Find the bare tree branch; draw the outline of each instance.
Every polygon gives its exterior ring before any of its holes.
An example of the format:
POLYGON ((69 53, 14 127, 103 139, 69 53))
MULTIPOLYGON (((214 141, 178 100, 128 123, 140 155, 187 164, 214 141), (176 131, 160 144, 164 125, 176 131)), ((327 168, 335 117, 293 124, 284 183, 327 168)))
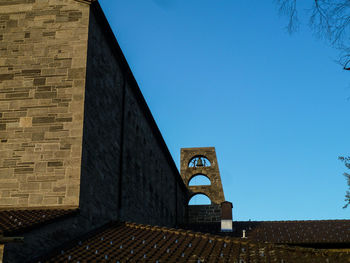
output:
MULTIPOLYGON (((311 15, 309 15, 309 25, 318 37, 326 39, 330 44, 332 46, 336 48, 340 51, 340 56, 338 62, 342 65, 345 70, 350 70, 350 57, 347 55, 350 54, 350 0, 309 0, 310 4, 311 15)), ((297 2, 306 0, 276 0, 280 13, 289 17, 289 21, 287 26, 288 32, 292 33, 299 27, 298 10, 297 2)))
MULTIPOLYGON (((348 186, 349 186, 349 190, 346 191, 345 200, 346 204, 343 207, 343 208, 347 208, 350 204, 350 174, 345 172, 345 173, 342 174, 346 177, 348 186)), ((350 157, 341 157, 343 156, 337 158, 342 161, 349 170, 350 168, 350 157)))

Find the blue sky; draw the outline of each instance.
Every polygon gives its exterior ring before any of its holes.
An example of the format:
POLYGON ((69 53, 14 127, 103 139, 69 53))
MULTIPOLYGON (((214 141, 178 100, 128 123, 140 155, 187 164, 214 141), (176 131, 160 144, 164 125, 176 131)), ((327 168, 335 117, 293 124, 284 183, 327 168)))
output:
POLYGON ((346 179, 342 174, 346 168, 336 157, 350 154, 350 144, 347 133, 350 127, 349 117, 350 107, 350 76, 335 61, 339 53, 328 46, 326 42, 315 37, 306 25, 302 25, 297 33, 290 35, 284 30, 287 23, 286 17, 280 16, 273 1, 219 0, 99 0, 103 9, 177 165, 179 166, 180 147, 212 146, 216 148, 226 200, 233 202, 234 220, 284 220, 341 219, 350 217, 350 209, 342 209, 346 188, 346 179))

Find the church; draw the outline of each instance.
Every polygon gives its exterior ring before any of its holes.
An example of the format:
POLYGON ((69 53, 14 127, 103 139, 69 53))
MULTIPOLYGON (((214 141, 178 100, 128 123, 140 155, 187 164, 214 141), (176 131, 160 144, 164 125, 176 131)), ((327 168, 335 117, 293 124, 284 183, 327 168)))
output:
POLYGON ((232 217, 232 203, 225 199, 215 147, 181 148, 181 166, 178 170, 164 140, 103 12, 97 0, 0 0, 0 262, 267 262, 350 262, 350 220, 288 221, 234 221, 232 217), (189 205, 189 201, 195 194, 205 194, 212 202, 208 205, 189 205), (204 176, 210 181, 209 185, 190 186, 190 181, 197 176, 204 176))

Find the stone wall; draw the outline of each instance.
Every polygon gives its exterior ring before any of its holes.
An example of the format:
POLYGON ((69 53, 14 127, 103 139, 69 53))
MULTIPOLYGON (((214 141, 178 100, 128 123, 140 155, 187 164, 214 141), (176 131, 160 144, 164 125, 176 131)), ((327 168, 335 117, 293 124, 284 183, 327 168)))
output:
POLYGON ((104 213, 114 213, 117 219, 150 224, 165 225, 173 225, 184 219, 184 207, 187 197, 187 191, 183 184, 180 176, 153 118, 122 53, 111 31, 97 5, 92 5, 92 11, 90 19, 85 107, 81 193, 80 206, 82 210, 87 209, 95 212, 100 215, 104 213))
POLYGON ((220 222, 221 220, 221 205, 215 204, 211 204, 213 205, 192 205, 188 206, 188 223, 201 223, 216 222, 220 222))
POLYGON ((188 205, 186 216, 187 223, 218 222, 221 220, 221 203, 225 200, 218 163, 215 148, 213 147, 197 147, 195 148, 182 148, 180 161, 181 171, 181 176, 188 189, 189 193, 187 204, 191 198, 197 194, 205 194, 211 201, 211 205, 188 205), (210 185, 189 185, 190 180, 198 175, 202 175, 206 177, 210 180, 210 185))
POLYGON ((3 261, 3 259, 4 245, 3 244, 0 244, 0 263, 4 262, 3 261))
POLYGON ((98 2, 67 0, 0 0, 0 155, 0 207, 79 206, 82 214, 98 225, 113 220, 127 220, 136 222, 172 226, 184 220, 184 207, 187 201, 187 191, 167 147, 98 2))
POLYGON ((181 176, 190 193, 190 197, 191 197, 197 194, 204 194, 211 200, 212 204, 221 204, 225 199, 221 179, 215 148, 213 147, 196 147, 194 148, 182 148, 180 156, 180 164, 181 176), (198 175, 203 175, 210 180, 210 185, 198 185, 190 186, 189 183, 191 179, 198 175), (198 158, 209 160, 210 164, 199 166, 195 163, 191 167, 189 162, 198 158))
MULTIPOLYGON (((79 214, 35 229, 23 234, 25 242, 20 244, 10 243, 5 246, 4 262, 24 262, 29 261, 65 243, 114 220, 126 220, 148 224, 174 226, 184 222, 185 206, 188 199, 188 194, 173 160, 144 99, 98 3, 90 5, 69 0, 33 0, 33 7, 38 2, 41 9, 40 13, 46 13, 48 8, 61 10, 76 7, 83 10, 89 22, 84 32, 89 31, 88 48, 82 46, 81 51, 86 53, 86 65, 66 80, 61 79, 62 83, 71 82, 73 87, 65 87, 64 91, 68 94, 66 100, 60 100, 60 107, 70 107, 69 97, 79 99, 79 104, 72 112, 72 119, 65 119, 63 123, 58 122, 57 117, 53 115, 54 124, 44 123, 40 126, 44 131, 44 141, 40 143, 48 156, 55 156, 64 150, 75 155, 55 160, 54 164, 60 164, 61 169, 48 162, 43 172, 48 173, 46 179, 50 180, 50 186, 56 187, 59 181, 65 190, 62 200, 62 206, 66 204, 67 193, 76 193, 75 203, 79 199, 79 214), (54 138, 45 136, 63 132, 59 130, 50 132, 50 127, 59 125, 74 130, 75 137, 65 137, 67 133, 60 139, 66 138, 67 144, 62 144, 54 138), (49 174, 52 168, 54 172, 60 169, 65 172, 68 180, 49 174), (84 110, 84 118, 75 118, 76 114, 80 114, 80 105, 84 110), (49 150, 46 145, 57 145, 63 149, 53 147, 49 150), (82 71, 86 69, 86 80, 82 78, 82 71), (69 96, 70 89, 75 92, 80 91, 79 96, 74 93, 69 96), (76 152, 72 149, 82 149, 82 154, 76 152), (86 7, 91 10, 86 13, 86 7)), ((45 101, 41 118, 49 119, 51 115, 48 110, 55 107, 53 98, 45 101)), ((29 189, 26 193, 30 196, 35 194, 52 196, 54 193, 44 191, 40 185, 47 182, 41 182, 38 190, 29 189)), ((14 137, 7 148, 3 146, 2 150, 7 150, 13 144, 20 145, 24 143, 19 137, 14 137)), ((32 176, 38 180, 42 176, 38 170, 33 169, 33 174, 23 174, 23 179, 32 176)), ((3 168, 9 178, 11 169, 15 169, 20 164, 16 162, 13 166, 3 168)), ((15 207, 23 206, 19 202, 9 203, 3 205, 15 207)), ((53 52, 61 50, 60 44, 49 49, 53 52)), ((28 101, 24 98, 16 100, 19 105, 28 101)), ((9 131, 6 125, 6 131, 0 134, 6 137, 9 131)), ((35 145, 40 145, 31 139, 26 140, 35 145)), ((75 35, 74 39, 80 39, 79 35, 75 35)), ((10 191, 20 191, 16 187, 10 191)), ((39 205, 49 205, 45 201, 39 205)), ((31 10, 29 3, 26 8, 31 10)))
POLYGON ((83 109, 86 63, 89 9, 89 5, 69 0, 0 0, 0 188, 0 207, 11 207, 73 205, 78 205, 83 123, 83 109))

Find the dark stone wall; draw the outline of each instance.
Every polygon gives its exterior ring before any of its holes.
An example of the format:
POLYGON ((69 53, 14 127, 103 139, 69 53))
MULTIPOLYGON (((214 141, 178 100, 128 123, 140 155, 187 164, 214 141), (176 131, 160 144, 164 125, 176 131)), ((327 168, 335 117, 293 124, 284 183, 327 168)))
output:
POLYGON ((99 221, 107 221, 111 219, 118 220, 118 198, 120 171, 120 163, 122 132, 122 107, 123 77, 118 63, 114 58, 113 53, 104 37, 102 30, 98 24, 93 11, 90 14, 87 63, 86 84, 85 92, 84 113, 83 138, 81 173, 80 208, 82 212, 99 221))
POLYGON ((149 123, 145 118, 144 113, 132 91, 129 87, 126 89, 125 112, 125 118, 126 118, 124 130, 125 134, 124 149, 122 189, 122 218, 125 220, 161 225, 172 225, 176 224, 176 217, 183 218, 183 212, 180 208, 176 212, 177 200, 177 195, 180 201, 184 204, 185 198, 184 191, 177 193, 177 189, 181 189, 179 186, 179 181, 175 179, 179 175, 172 169, 162 151, 161 147, 157 141, 149 123))
POLYGON ((189 205, 188 208, 188 223, 196 223, 215 222, 220 222, 221 220, 221 205, 217 204, 214 204, 210 205, 189 205))
MULTIPOLYGON (((69 183, 80 186, 72 193, 81 193, 74 199, 79 201, 79 214, 70 218, 44 226, 23 234, 25 242, 21 244, 5 244, 4 262, 24 262, 29 261, 69 241, 95 229, 113 220, 130 221, 147 224, 173 226, 184 222, 185 216, 185 206, 188 199, 188 192, 182 180, 157 126, 120 49, 98 3, 96 2, 89 6, 81 3, 82 9, 90 8, 88 31, 89 29, 87 51, 86 78, 76 82, 85 86, 75 88, 83 102, 84 114, 82 130, 82 137, 81 174, 79 180, 71 174, 67 175, 66 185, 69 190, 69 183)), ((80 166, 80 158, 71 163, 67 163, 67 171, 73 166, 80 166)), ((60 1, 77 6, 77 1, 60 1)), ((69 127, 75 129, 74 122, 69 127)), ((45 11, 45 5, 41 7, 45 11)), ((74 142, 80 142, 77 138, 74 142)))
POLYGON ((89 210, 93 217, 103 215, 107 218, 150 224, 173 226, 184 219, 184 206, 187 199, 187 191, 153 118, 122 53, 102 13, 98 11, 100 6, 93 4, 90 18, 85 101, 82 166, 80 207, 82 211, 89 210))

